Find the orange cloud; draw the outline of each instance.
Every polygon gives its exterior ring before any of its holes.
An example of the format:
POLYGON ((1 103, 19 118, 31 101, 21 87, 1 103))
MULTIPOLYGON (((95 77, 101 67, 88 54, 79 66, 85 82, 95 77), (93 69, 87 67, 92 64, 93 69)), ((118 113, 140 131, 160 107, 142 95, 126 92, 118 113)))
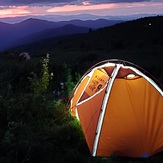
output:
POLYGON ((82 11, 95 10, 108 9, 112 8, 116 6, 116 4, 102 4, 94 5, 90 5, 88 1, 83 2, 84 5, 67 5, 59 7, 54 7, 50 9, 49 9, 46 11, 52 13, 63 12, 67 12, 82 11))
POLYGON ((26 6, 13 6, 11 7, 7 8, 9 9, 4 9, 0 10, 0 15, 1 19, 3 17, 13 17, 20 16, 24 16, 31 13, 30 12, 29 10, 28 12, 28 7, 26 6))
POLYGON ((82 5, 71 5, 57 6, 53 7, 49 5, 29 6, 11 6, 5 9, 3 6, 0 6, 0 17, 14 17, 19 16, 46 15, 50 15, 48 14, 55 15, 59 14, 61 15, 65 15, 80 14, 84 13, 85 14, 91 14, 104 16, 106 15, 119 16, 135 14, 147 13, 152 14, 163 14, 163 2, 148 2, 122 3, 118 3, 98 4, 90 4, 89 0, 84 0, 86 1, 83 1, 82 5))
POLYGON ((91 5, 88 0, 87 0, 83 2, 83 5, 71 5, 59 6, 51 8, 47 10, 47 13, 62 14, 62 15, 73 14, 87 13, 91 14, 104 15, 123 15, 134 14, 149 13, 156 14, 163 13, 163 3, 161 2, 147 2, 123 3, 117 3, 99 4, 91 5), (161 10, 162 8, 162 12, 161 10))
POLYGON ((13 12, 9 9, 4 9, 6 10, 1 10, 0 13, 0 17, 2 17, 7 15, 11 15, 12 13, 13 12))
POLYGON ((83 1, 82 4, 85 5, 90 5, 90 2, 88 1, 83 1))

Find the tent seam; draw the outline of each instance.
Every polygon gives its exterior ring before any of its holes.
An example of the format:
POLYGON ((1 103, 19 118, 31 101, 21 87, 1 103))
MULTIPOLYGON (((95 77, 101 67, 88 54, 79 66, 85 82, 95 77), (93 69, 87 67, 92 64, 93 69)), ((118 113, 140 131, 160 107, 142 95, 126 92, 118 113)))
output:
POLYGON ((101 110, 99 117, 97 126, 95 134, 96 134, 95 137, 93 148, 92 153, 93 156, 96 156, 96 154, 98 146, 99 139, 101 131, 103 120, 106 108, 107 102, 107 100, 109 97, 113 83, 116 76, 121 66, 120 64, 116 64, 114 69, 111 75, 107 86, 106 93, 104 97, 104 98, 101 109, 100 112, 101 110))

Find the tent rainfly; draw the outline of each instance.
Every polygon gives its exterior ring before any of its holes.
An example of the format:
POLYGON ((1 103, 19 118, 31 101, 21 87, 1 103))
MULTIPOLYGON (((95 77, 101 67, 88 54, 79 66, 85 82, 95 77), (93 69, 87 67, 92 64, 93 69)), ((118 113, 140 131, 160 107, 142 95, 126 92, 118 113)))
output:
POLYGON ((115 60, 107 60, 97 64, 88 70, 83 76, 74 89, 72 94, 70 107, 72 115, 77 117, 80 122, 88 147, 93 156, 98 156, 107 157, 114 155, 128 157, 148 157, 157 153, 163 151, 163 93, 161 89, 158 85, 152 78, 148 76, 135 65, 125 61, 115 60))

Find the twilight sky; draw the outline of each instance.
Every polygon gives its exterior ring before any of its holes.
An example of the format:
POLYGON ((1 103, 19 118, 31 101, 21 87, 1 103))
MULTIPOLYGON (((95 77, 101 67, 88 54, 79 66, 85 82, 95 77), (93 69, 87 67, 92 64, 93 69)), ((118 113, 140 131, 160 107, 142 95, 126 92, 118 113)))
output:
POLYGON ((31 16, 59 15, 64 15, 87 14, 91 14, 103 16, 107 15, 114 16, 123 16, 135 14, 156 14, 158 15, 163 14, 163 0, 0 0, 0 18, 10 17, 25 16, 31 16))

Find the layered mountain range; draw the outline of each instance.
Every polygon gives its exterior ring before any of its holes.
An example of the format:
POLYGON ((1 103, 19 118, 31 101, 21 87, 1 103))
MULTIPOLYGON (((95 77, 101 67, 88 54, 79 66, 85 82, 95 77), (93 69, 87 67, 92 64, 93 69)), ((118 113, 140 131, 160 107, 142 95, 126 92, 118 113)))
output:
POLYGON ((18 23, 12 24, 1 22, 0 23, 0 51, 3 51, 13 47, 25 44, 30 43, 44 39, 61 36, 64 35, 82 33, 86 33, 91 29, 96 29, 104 27, 113 25, 123 21, 113 20, 100 19, 96 20, 80 20, 60 21, 56 22, 38 19, 30 18, 28 19, 18 23))

